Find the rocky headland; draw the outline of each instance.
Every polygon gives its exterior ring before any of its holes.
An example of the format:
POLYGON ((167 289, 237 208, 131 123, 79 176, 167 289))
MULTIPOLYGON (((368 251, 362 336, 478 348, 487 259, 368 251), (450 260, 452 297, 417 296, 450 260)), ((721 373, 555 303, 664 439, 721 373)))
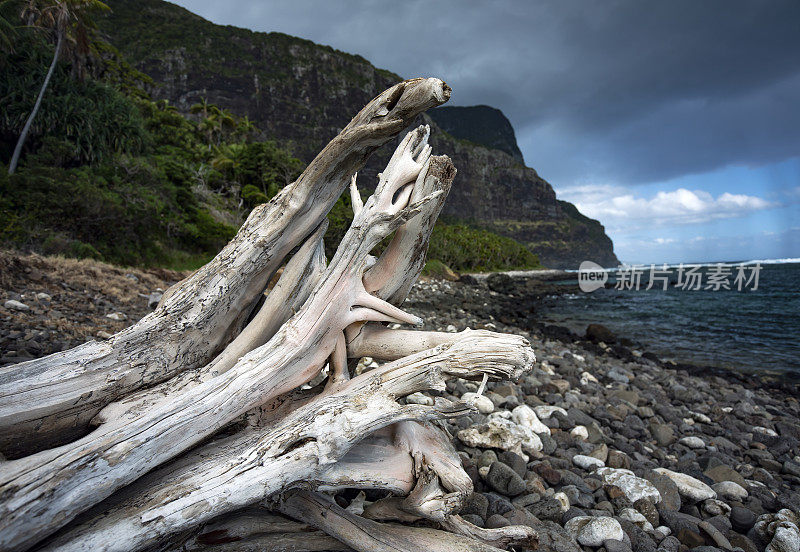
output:
MULTIPOLYGON (((536 367, 517 382, 490 383, 480 396, 476 384, 460 380, 448 384, 444 398, 473 400, 476 412, 448 424, 475 491, 461 515, 484 528, 524 523, 538 529, 541 551, 680 552, 685 551, 796 552, 800 547, 800 404, 795 383, 666 362, 597 326, 580 336, 561 328, 539 324, 536 318, 537 298, 554 291, 546 279, 494 275, 483 278, 465 276, 458 282, 426 280, 414 286, 404 307, 425 319, 425 329, 457 332, 468 328, 520 333, 530 339, 537 356, 536 367)), ((103 339, 137 320, 154 306, 161 291, 187 274, 179 272, 125 270, 100 263, 1 253, 0 262, 0 362, 5 364, 62 350, 91 339, 103 339)), ((416 394, 406 400, 423 403, 434 401, 431 395, 416 394)), ((343 504, 354 498, 345 493, 337 498, 343 504)))

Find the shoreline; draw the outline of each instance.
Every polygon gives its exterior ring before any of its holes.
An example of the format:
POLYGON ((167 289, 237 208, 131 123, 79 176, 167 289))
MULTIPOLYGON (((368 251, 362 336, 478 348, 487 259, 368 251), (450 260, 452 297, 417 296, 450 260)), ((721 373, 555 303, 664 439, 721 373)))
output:
MULTIPOLYGON (((763 552, 775 535, 768 528, 781 519, 800 519, 800 388, 793 383, 739 372, 666 362, 622 343, 604 343, 601 327, 593 329, 591 340, 537 320, 536 301, 557 286, 542 280, 487 275, 484 283, 466 277, 464 282, 425 280, 415 284, 402 308, 424 319, 424 330, 456 332, 471 328, 525 335, 538 357, 533 369, 515 382, 489 382, 473 413, 445 423, 475 490, 460 514, 479 527, 494 528, 514 524, 530 525, 538 532, 542 552, 583 552, 603 546, 606 552, 681 552, 703 546, 702 552, 763 552), (586 549, 578 546, 583 522, 614 529, 586 549)), ((122 269, 99 263, 16 256, 0 267, 0 363, 16 362, 21 349, 31 357, 71 347, 90 339, 104 339, 151 311, 153 294, 186 274, 122 269), (27 311, 6 308, 8 299, 26 304, 27 311)), ((453 402, 478 389, 476 383, 453 379, 444 390, 405 398, 425 405, 439 397, 453 402)), ((347 503, 354 494, 337 496, 347 503)))

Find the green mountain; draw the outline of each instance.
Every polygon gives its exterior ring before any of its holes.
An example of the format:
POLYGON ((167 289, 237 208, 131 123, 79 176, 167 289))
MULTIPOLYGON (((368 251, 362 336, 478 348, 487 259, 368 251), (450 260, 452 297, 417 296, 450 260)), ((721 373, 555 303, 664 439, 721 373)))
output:
MULTIPOLYGON (((147 91, 155 98, 165 99, 184 112, 203 99, 253 120, 265 138, 277 140, 303 161, 308 162, 369 99, 401 78, 397 75, 373 66, 364 58, 280 33, 264 33, 213 24, 182 8, 161 0, 111 0, 112 14, 100 22, 101 30, 135 67, 154 79, 147 91)), ((459 172, 444 212, 446 217, 489 229, 516 239, 538 254, 545 266, 572 268, 587 258, 605 265, 617 265, 612 243, 601 224, 580 214, 573 205, 557 200, 551 186, 532 169, 525 167, 510 124, 501 111, 484 105, 470 108, 446 107, 434 110, 422 120, 432 125, 436 151, 452 156, 459 172)), ((359 177, 367 189, 387 157, 389 149, 369 164, 359 177)))

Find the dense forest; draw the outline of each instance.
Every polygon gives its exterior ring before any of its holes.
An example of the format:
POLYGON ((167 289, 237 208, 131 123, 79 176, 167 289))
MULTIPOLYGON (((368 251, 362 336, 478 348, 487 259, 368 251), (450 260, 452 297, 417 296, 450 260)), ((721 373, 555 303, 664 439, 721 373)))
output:
MULTIPOLYGON (((2 0, 0 4, 0 238, 6 247, 81 258, 89 257, 121 265, 194 268, 206 262, 230 239, 254 206, 268 200, 299 175, 305 165, 290 152, 291 145, 266 140, 250 119, 202 100, 191 107, 190 113, 181 113, 165 100, 154 101, 146 92, 151 77, 134 69, 96 30, 94 23, 108 8, 97 0, 26 1, 2 0), (19 165, 12 167, 15 148, 19 151, 19 165), (31 119, 38 96, 41 103, 31 119)), ((457 271, 539 266, 537 256, 512 239, 456 222, 438 224, 430 244, 431 270, 444 263, 457 271)), ((331 225, 326 241, 330 255, 352 219, 348 197, 341 198, 330 214, 331 225)))

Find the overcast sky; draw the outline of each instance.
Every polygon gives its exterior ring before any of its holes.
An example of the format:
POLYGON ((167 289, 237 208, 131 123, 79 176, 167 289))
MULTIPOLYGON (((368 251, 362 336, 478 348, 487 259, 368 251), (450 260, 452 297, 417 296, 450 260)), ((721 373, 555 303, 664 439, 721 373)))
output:
POLYGON ((370 0, 339 2, 296 0, 177 0, 178 4, 212 21, 263 31, 280 31, 357 54, 404 77, 438 76, 453 86, 452 105, 488 104, 503 110, 513 124, 525 161, 554 186, 560 198, 567 199, 606 226, 621 261, 646 263, 800 256, 800 2, 793 0, 566 1, 370 0))

